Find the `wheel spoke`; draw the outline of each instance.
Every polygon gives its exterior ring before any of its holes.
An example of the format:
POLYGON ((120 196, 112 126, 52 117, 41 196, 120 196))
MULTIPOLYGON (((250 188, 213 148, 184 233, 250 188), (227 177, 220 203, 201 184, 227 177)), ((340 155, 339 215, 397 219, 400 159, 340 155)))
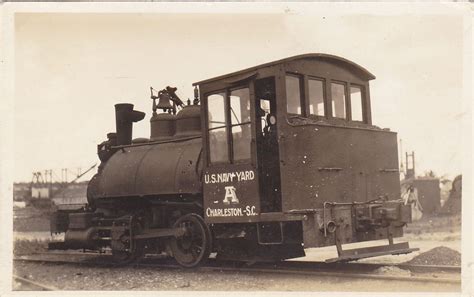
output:
POLYGON ((175 226, 185 227, 186 231, 184 235, 176 238, 171 241, 171 247, 176 261, 182 265, 188 267, 192 267, 197 265, 208 257, 210 251, 208 233, 206 230, 206 226, 202 218, 195 214, 189 214, 180 218, 175 224, 175 226))

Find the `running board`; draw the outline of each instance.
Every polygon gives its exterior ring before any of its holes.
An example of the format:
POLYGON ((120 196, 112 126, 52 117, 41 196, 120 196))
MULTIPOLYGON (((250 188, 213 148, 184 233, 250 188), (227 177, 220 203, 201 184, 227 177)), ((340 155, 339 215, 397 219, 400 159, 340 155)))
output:
POLYGON ((404 242, 400 243, 392 244, 387 245, 353 249, 345 250, 340 249, 339 253, 339 257, 325 260, 326 263, 345 262, 359 259, 379 256, 386 255, 390 255, 407 254, 420 249, 418 248, 409 248, 408 242, 404 242))

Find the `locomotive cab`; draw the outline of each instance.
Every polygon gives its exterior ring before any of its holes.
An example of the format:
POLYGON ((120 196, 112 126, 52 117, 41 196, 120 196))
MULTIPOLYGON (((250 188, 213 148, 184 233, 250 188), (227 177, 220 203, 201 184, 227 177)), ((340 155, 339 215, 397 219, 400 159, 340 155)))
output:
POLYGON ((393 237, 403 236, 402 228, 409 220, 409 209, 399 203, 400 192, 396 133, 372 125, 369 82, 376 77, 360 66, 340 57, 322 54, 307 54, 273 62, 196 83, 201 92, 204 159, 203 182, 203 208, 205 222, 213 225, 218 237, 231 238, 241 231, 238 227, 234 234, 226 228, 218 228, 230 223, 252 223, 259 245, 281 245, 300 242, 305 248, 336 245, 339 257, 333 261, 370 257, 373 253, 390 254, 411 251, 406 243, 393 245, 393 237), (389 246, 377 247, 373 250, 343 251, 341 244, 389 238, 389 246))

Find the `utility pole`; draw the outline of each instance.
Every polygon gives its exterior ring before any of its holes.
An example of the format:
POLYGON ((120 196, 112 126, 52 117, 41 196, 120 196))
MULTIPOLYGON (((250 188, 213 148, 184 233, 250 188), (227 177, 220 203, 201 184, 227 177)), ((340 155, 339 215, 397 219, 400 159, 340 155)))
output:
POLYGON ((403 149, 402 140, 401 137, 399 141, 400 153, 399 159, 400 161, 400 177, 401 179, 401 174, 402 176, 402 173, 405 178, 405 173, 403 163, 403 149))
POLYGON ((413 150, 411 154, 408 154, 408 152, 406 152, 406 178, 415 177, 415 154, 413 150), (411 169, 409 166, 409 158, 411 158, 411 169))

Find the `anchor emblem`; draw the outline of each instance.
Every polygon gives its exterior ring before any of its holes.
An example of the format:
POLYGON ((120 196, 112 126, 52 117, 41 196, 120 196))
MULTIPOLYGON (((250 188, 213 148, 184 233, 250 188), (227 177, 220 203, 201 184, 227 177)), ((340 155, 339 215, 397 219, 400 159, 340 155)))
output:
POLYGON ((239 201, 236 194, 236 190, 234 186, 226 186, 225 189, 225 197, 223 201, 224 204, 235 204, 239 203, 239 201))

